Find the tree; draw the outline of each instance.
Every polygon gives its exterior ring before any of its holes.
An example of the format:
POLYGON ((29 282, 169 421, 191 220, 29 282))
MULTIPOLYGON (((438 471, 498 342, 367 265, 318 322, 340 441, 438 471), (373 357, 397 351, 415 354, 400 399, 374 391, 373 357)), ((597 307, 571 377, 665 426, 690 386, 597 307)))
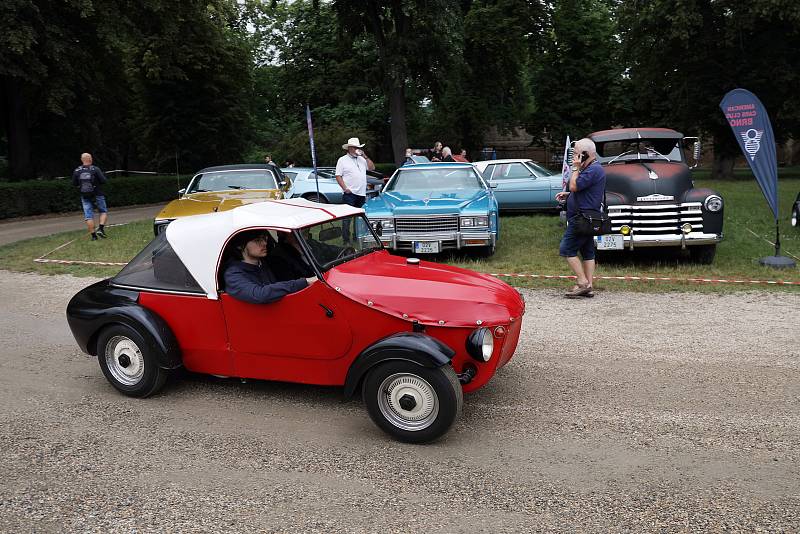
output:
POLYGON ((535 107, 527 126, 527 131, 541 142, 559 144, 567 134, 576 138, 596 130, 610 127, 618 122, 625 102, 619 98, 624 69, 618 58, 618 41, 610 0, 565 0, 556 3, 551 12, 548 34, 532 68, 531 81, 535 107))
POLYGON ((712 169, 714 177, 730 177, 739 149, 718 106, 724 94, 735 87, 744 87, 757 94, 769 112, 778 141, 800 134, 800 114, 795 103, 800 77, 795 56, 800 47, 800 4, 778 0, 747 1, 743 0, 695 0, 688 2, 673 0, 657 0, 646 2, 627 0, 621 3, 620 16, 625 57, 630 66, 629 73, 633 115, 652 124, 673 127, 689 132, 703 131, 713 136, 715 157, 712 169))
POLYGON ((448 73, 445 58, 460 54, 460 41, 457 26, 461 18, 460 6, 445 0, 390 0, 386 2, 375 0, 334 0, 333 4, 341 28, 355 37, 361 37, 376 50, 378 58, 376 63, 363 65, 364 72, 376 72, 389 105, 390 127, 394 160, 399 163, 409 142, 406 122, 407 106, 407 85, 415 83, 422 86, 431 86, 448 73))

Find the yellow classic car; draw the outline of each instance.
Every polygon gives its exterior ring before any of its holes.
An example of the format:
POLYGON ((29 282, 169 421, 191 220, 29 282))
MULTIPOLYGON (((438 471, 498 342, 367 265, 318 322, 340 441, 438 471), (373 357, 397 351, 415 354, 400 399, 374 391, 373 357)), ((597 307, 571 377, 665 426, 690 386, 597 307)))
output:
POLYGON ((282 199, 292 184, 277 166, 266 164, 237 164, 204 168, 193 177, 187 187, 178 191, 179 198, 170 202, 159 212, 154 221, 154 234, 157 235, 165 230, 170 222, 180 217, 224 211, 247 204, 273 199, 282 199))

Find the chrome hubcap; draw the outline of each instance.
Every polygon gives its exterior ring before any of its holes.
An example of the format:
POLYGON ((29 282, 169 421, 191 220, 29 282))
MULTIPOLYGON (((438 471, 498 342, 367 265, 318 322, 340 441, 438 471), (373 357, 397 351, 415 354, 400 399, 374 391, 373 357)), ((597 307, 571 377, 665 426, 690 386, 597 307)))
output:
POLYGON ((144 358, 139 348, 135 342, 129 338, 124 336, 115 336, 109 340, 106 346, 105 355, 106 364, 111 374, 115 380, 124 385, 129 386, 136 385, 142 379, 145 367, 144 358))
POLYGON ((424 379, 416 375, 404 373, 389 375, 378 388, 378 406, 382 415, 393 425, 404 430, 413 431, 423 430, 431 425, 438 415, 439 409, 439 400, 432 386, 424 379))

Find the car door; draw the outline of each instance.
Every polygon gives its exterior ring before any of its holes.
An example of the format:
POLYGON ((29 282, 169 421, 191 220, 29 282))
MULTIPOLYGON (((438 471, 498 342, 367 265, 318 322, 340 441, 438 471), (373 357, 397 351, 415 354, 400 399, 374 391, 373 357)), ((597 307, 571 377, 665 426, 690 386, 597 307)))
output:
POLYGON ((494 164, 489 180, 501 209, 517 209, 538 208, 545 204, 549 193, 549 182, 540 179, 531 169, 521 162, 511 162, 494 164))
POLYGON ((324 283, 318 282, 298 292, 285 296, 279 301, 267 304, 252 304, 238 300, 223 292, 220 296, 237 376, 273 380, 281 380, 321 384, 330 383, 330 378, 325 375, 332 361, 344 356, 351 346, 353 337, 351 327, 336 303, 340 297, 336 292, 324 283))

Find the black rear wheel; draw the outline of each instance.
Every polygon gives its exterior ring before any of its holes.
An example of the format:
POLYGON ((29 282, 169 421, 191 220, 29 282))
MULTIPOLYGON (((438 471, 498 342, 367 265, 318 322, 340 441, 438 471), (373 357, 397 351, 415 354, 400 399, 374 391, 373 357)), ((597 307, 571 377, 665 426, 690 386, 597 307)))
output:
POLYGON ((374 367, 363 381, 362 394, 370 417, 380 428, 396 439, 411 443, 423 443, 433 441, 446 433, 458 417, 463 406, 463 392, 455 372, 449 364, 438 368, 426 368, 411 362, 401 361, 390 361, 374 367))
POLYGON ((97 354, 100 366, 108 381, 120 392, 131 397, 147 397, 157 392, 164 384, 168 375, 168 371, 158 366, 155 353, 156 345, 149 334, 140 332, 133 328, 117 324, 109 327, 102 331, 99 337, 97 354))
POLYGON ((328 201, 323 195, 315 193, 310 194, 306 195, 303 198, 310 201, 320 203, 329 203, 328 201))

